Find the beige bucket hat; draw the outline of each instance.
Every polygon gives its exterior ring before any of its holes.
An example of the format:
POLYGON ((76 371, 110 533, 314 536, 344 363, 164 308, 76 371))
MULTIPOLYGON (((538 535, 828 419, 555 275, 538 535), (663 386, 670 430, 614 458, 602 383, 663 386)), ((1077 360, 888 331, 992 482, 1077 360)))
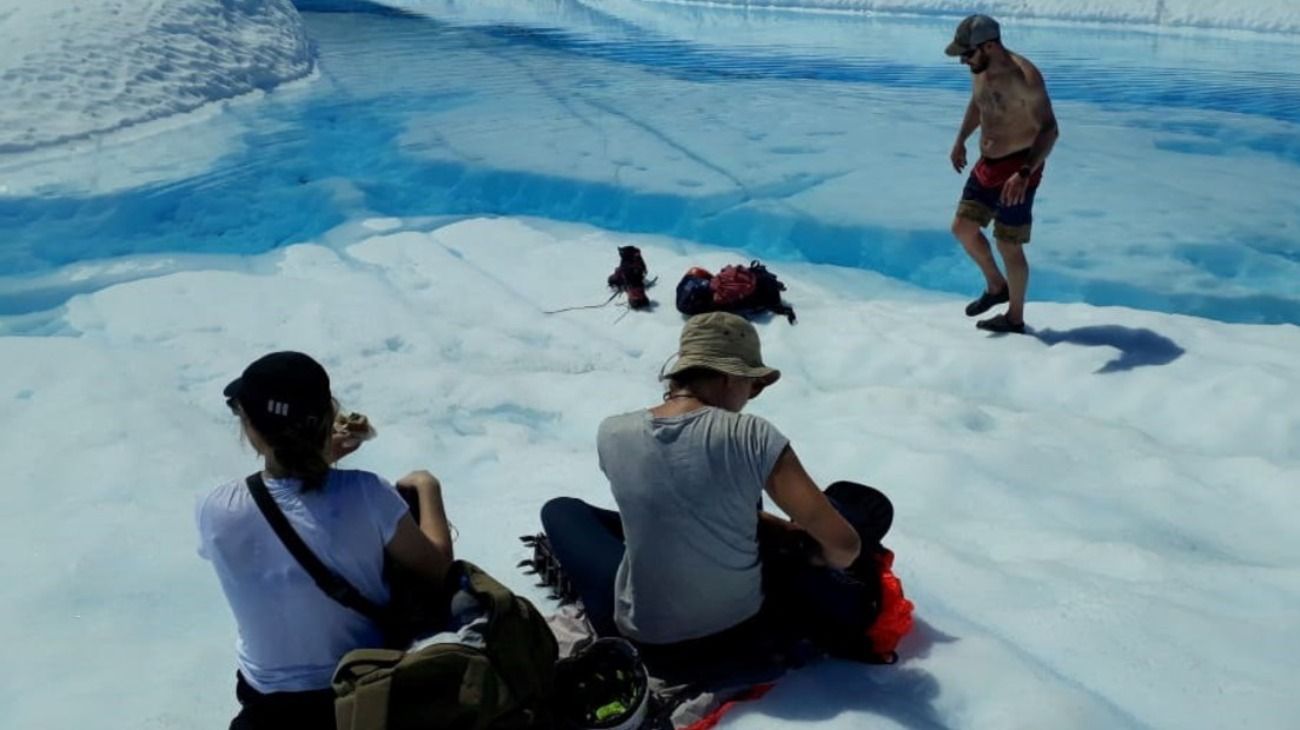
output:
POLYGON ((763 364, 758 333, 752 324, 740 316, 725 312, 711 312, 691 317, 683 327, 675 362, 666 366, 659 378, 666 379, 691 368, 704 368, 731 375, 755 378, 766 388, 780 379, 780 371, 763 364))

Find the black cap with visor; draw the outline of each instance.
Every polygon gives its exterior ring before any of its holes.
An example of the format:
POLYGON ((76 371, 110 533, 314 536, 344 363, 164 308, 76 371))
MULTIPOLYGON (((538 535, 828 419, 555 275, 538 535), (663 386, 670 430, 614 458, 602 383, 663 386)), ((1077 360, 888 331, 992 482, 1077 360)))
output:
POLYGON ((239 377, 226 386, 223 392, 232 411, 239 406, 257 431, 265 435, 277 434, 296 427, 315 425, 331 416, 333 405, 328 375, 322 366, 309 356, 299 352, 284 351, 267 354, 250 364, 239 377))

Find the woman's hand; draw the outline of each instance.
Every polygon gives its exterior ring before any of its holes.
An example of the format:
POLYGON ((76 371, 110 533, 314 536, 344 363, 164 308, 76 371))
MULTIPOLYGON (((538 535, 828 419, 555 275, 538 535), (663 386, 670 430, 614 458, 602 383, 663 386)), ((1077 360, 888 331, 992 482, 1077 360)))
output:
POLYGON ((409 473, 396 481, 395 486, 398 490, 414 490, 418 498, 415 506, 418 528, 435 548, 442 561, 449 564, 454 558, 453 541, 450 524, 446 516, 442 498, 440 481, 427 470, 418 470, 409 473))
POLYGON ((375 437, 377 432, 364 414, 353 412, 340 412, 335 415, 331 437, 329 459, 332 464, 358 449, 362 443, 375 437))
POLYGON ((825 560, 821 545, 813 535, 793 521, 786 520, 761 510, 759 516, 759 538, 761 543, 768 545, 778 554, 786 557, 804 560, 815 566, 825 567, 829 564, 825 560))
POLYGON ((329 462, 333 464, 357 450, 363 442, 361 439, 355 437, 350 434, 336 431, 331 436, 329 451, 329 462))
POLYGON ((439 480, 427 470, 417 470, 411 472, 396 481, 396 486, 400 488, 408 488, 416 490, 420 494, 440 494, 441 485, 439 480))

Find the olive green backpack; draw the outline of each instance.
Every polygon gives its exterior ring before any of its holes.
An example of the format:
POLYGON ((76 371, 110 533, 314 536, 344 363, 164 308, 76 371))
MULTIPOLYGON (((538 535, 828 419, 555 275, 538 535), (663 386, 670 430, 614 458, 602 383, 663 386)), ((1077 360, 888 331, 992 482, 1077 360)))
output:
POLYGON ((501 728, 552 728, 553 722, 546 703, 553 691, 558 648, 553 632, 536 608, 471 563, 458 560, 451 569, 458 572, 459 588, 476 598, 486 614, 485 647, 481 649, 465 643, 434 643, 407 652, 385 649, 358 649, 345 654, 337 667, 332 681, 336 696, 336 722, 338 730, 483 730, 501 728))

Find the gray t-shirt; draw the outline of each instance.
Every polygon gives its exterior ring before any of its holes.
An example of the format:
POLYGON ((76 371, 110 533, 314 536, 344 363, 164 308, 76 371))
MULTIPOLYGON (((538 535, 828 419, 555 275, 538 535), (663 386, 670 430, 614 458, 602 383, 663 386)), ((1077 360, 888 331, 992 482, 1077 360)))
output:
POLYGON ((762 490, 788 440, 765 419, 706 406, 679 416, 657 418, 645 410, 609 417, 600 424, 597 441, 600 464, 609 481, 621 515, 627 548, 616 577, 615 623, 625 635, 647 643, 662 644, 703 637, 729 628, 757 614, 763 599, 757 537, 758 507, 762 490))

